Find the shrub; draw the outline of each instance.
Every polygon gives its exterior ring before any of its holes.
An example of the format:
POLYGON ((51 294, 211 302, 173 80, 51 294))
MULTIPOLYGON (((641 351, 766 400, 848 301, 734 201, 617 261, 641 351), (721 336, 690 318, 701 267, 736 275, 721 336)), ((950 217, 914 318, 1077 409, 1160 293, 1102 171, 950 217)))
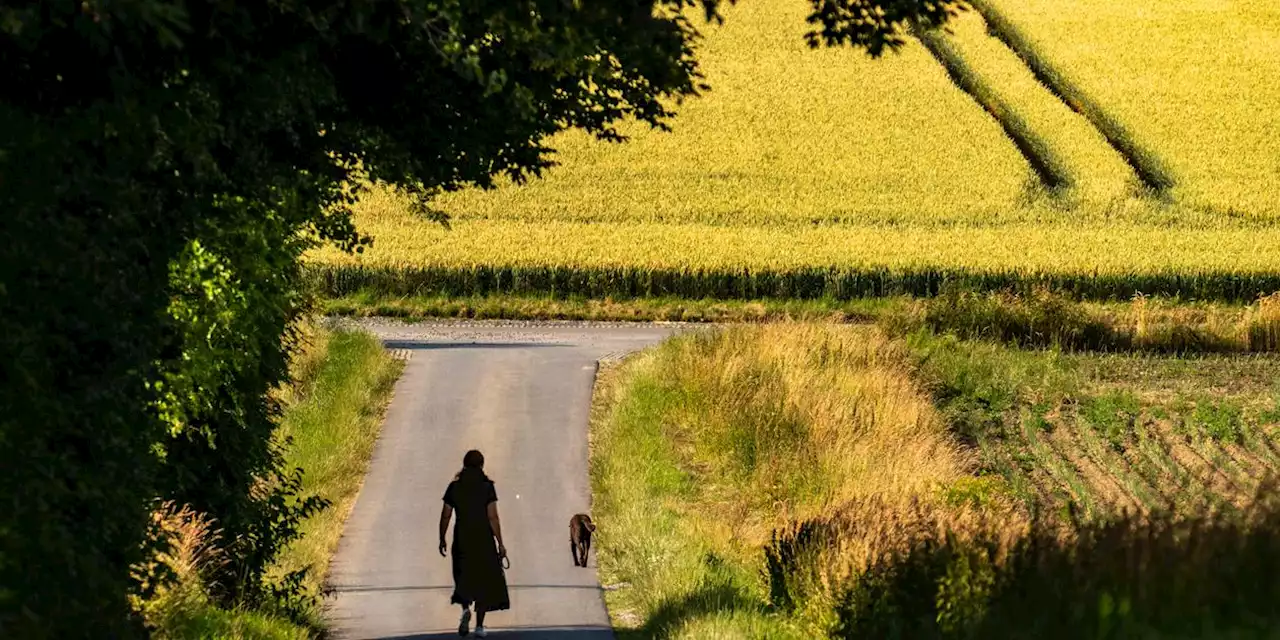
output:
POLYGON ((994 529, 961 536, 950 530, 919 539, 907 549, 889 552, 847 583, 840 601, 839 638, 1052 638, 1271 637, 1280 617, 1274 604, 1280 596, 1280 502, 1274 494, 1275 483, 1265 483, 1249 509, 1242 512, 1201 513, 1184 519, 1167 514, 1127 515, 1110 521, 1080 524, 1070 533, 1036 522, 1022 535, 1013 537, 994 529))
MULTIPOLYGON (((911 552, 923 545, 936 545, 938 540, 970 540, 976 531, 1006 532, 992 535, 995 541, 1017 534, 1025 525, 1025 519, 1004 499, 995 500, 985 509, 946 505, 930 499, 872 496, 851 500, 826 514, 776 530, 764 550, 765 572, 773 605, 796 614, 799 620, 830 618, 829 624, 813 631, 839 636, 852 626, 845 615, 852 601, 858 603, 860 620, 853 624, 855 637, 913 637, 924 609, 878 587, 895 580, 910 583, 932 580, 932 574, 919 566, 885 565, 883 559, 911 552)), ((977 594, 988 588, 989 561, 957 557, 942 560, 938 568, 946 579, 945 588, 952 597, 949 624, 960 624, 982 600, 977 594)))

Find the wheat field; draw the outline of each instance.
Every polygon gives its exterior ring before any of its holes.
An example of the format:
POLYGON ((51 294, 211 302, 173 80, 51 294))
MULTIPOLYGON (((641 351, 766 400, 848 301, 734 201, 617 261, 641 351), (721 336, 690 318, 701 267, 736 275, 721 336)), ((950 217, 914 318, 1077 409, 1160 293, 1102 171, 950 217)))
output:
POLYGON ((985 93, 981 100, 966 93, 934 51, 913 40, 902 52, 874 61, 852 50, 809 50, 803 42, 805 3, 753 0, 730 8, 724 27, 709 27, 700 54, 712 91, 681 106, 672 133, 623 126, 633 139, 618 146, 571 132, 552 139, 560 165, 526 185, 446 193, 434 205, 452 216, 451 231, 413 216, 401 197, 374 186, 355 208, 355 223, 375 244, 357 256, 321 248, 310 255, 311 268, 331 296, 366 287, 397 294, 513 292, 561 295, 850 297, 891 293, 932 294, 944 279, 1002 286, 1019 282, 1047 284, 1100 300, 1142 293, 1247 301, 1280 289, 1280 227, 1275 194, 1280 187, 1280 133, 1266 106, 1280 100, 1280 66, 1277 11, 1260 2, 1195 1, 1176 5, 1146 0, 1115 6, 1095 0, 985 0, 1015 24, 1042 60, 1052 64, 1155 163, 1172 167, 1177 187, 1159 196, 1144 192, 1132 158, 1116 150, 1093 120, 1067 105, 1085 96, 1056 96, 1003 41, 989 34, 979 13, 967 12, 938 41, 985 93), (1066 173, 1070 188, 1046 190, 1027 155, 1007 137, 1013 121, 1066 173))
POLYGON ((1176 230, 1127 223, 1054 225, 957 226, 933 229, 924 234, 912 226, 843 225, 788 227, 758 226, 730 227, 702 224, 661 224, 631 221, 588 224, 556 221, 540 222, 493 220, 455 222, 451 230, 418 221, 391 198, 379 211, 370 205, 358 220, 361 228, 375 238, 372 248, 357 256, 329 249, 320 254, 327 263, 393 268, 419 266, 462 267, 481 265, 574 267, 583 269, 629 267, 652 269, 719 270, 736 268, 788 270, 816 266, 849 267, 922 267, 963 268, 984 271, 1022 270, 1041 273, 1078 273, 1135 274, 1149 272, 1266 274, 1280 264, 1280 229, 1218 227, 1176 230))
POLYGON ((1039 49, 1167 160, 1180 181, 1177 196, 1190 205, 1244 216, 1275 217, 1280 214, 1280 126, 1275 110, 1280 100, 1280 7, 1266 0, 1190 0, 1171 3, 1165 0, 998 0, 994 3, 1025 31, 1039 49))
POLYGON ((622 145, 604 143, 574 132, 551 141, 561 165, 529 186, 486 193, 468 191, 441 197, 439 207, 461 220, 484 218, 558 221, 647 221, 746 224, 786 221, 886 221, 904 217, 982 219, 1008 209, 1020 197, 1028 170, 996 126, 951 85, 942 71, 917 44, 877 61, 850 49, 809 50, 804 41, 806 2, 754 0, 728 8, 723 27, 708 27, 698 56, 712 90, 684 103, 670 133, 624 126, 633 139, 622 145))

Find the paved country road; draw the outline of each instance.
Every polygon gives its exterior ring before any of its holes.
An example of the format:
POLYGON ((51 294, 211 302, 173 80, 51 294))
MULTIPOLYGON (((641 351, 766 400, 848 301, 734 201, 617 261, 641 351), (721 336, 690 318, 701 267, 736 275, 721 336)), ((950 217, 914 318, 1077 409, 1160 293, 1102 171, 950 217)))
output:
POLYGON ((458 608, 448 603, 452 588, 450 562, 436 551, 441 497, 467 449, 478 448, 486 455, 486 471, 496 483, 504 534, 512 566, 507 573, 512 609, 490 614, 486 625, 493 637, 596 639, 612 638, 592 550, 589 570, 574 567, 569 551, 568 522, 573 514, 591 509, 587 466, 587 430, 592 387, 599 359, 646 347, 679 330, 677 326, 563 323, 435 323, 405 324, 388 321, 361 321, 354 323, 380 337, 386 346, 408 356, 407 367, 397 384, 368 473, 331 566, 329 615, 336 637, 345 639, 438 638, 457 637, 458 608))

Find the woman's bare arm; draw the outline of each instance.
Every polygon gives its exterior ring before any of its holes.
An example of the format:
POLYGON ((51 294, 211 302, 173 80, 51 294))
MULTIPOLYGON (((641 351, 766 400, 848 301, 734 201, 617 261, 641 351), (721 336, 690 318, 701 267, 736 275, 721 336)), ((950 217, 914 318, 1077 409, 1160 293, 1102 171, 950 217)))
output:
POLYGON ((448 504, 444 504, 442 509, 439 526, 439 548, 441 555, 445 555, 447 547, 445 541, 452 512, 452 508, 448 504))
POLYGON ((487 507, 487 513, 493 534, 498 543, 500 554, 505 555, 506 552, 501 530, 501 525, 496 502, 490 502, 487 507))

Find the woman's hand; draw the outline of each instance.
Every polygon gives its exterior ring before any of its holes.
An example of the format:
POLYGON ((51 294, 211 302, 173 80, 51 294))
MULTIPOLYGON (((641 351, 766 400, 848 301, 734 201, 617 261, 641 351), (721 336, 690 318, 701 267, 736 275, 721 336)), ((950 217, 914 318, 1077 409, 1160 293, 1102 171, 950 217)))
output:
POLYGON ((502 543, 499 543, 498 550, 499 558, 503 558, 507 557, 507 551, 505 547, 502 543))
POLYGON ((439 551, 442 556, 446 556, 446 545, 445 540, 453 509, 448 503, 445 503, 442 508, 439 526, 439 551))
POLYGON ((446 556, 447 548, 446 542, 442 539, 439 543, 439 551, 442 556, 446 556))

